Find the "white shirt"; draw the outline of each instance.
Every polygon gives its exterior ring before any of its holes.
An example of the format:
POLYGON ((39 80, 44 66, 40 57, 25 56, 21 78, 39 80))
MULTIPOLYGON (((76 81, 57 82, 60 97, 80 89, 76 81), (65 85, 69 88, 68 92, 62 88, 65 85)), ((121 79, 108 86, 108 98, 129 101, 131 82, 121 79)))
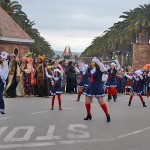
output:
POLYGON ((6 81, 6 80, 8 76, 9 71, 8 66, 8 62, 7 61, 3 61, 3 67, 1 64, 0 69, 0 77, 5 85, 6 81))

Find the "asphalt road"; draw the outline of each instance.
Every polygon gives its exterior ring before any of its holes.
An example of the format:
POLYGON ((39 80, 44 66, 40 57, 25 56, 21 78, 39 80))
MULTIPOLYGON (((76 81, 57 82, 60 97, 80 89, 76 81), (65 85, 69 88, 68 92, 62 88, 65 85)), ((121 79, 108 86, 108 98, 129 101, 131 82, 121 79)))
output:
POLYGON ((55 108, 53 111, 49 109, 50 107, 50 102, 51 98, 42 98, 32 97, 9 99, 5 99, 7 115, 0 115, 0 150, 8 149, 11 150, 150 150, 150 99, 146 98, 145 99, 148 106, 147 108, 143 108, 141 103, 138 97, 134 97, 131 108, 127 106, 129 96, 125 96, 123 95, 119 96, 117 102, 109 102, 108 105, 112 119, 112 123, 106 123, 106 119, 104 114, 95 99, 92 105, 92 113, 93 117, 92 121, 84 121, 83 119, 86 115, 84 104, 84 97, 83 95, 80 102, 75 102, 77 95, 64 94, 62 97, 63 110, 61 111, 58 110, 58 104, 56 99, 55 104, 55 108))

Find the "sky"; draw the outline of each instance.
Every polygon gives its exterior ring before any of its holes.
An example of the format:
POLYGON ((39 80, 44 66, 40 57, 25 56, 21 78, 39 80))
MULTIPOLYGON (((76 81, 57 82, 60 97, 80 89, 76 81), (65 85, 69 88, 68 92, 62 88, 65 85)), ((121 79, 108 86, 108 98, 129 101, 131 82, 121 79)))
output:
POLYGON ((94 38, 103 34, 103 32, 113 25, 114 23, 120 21, 119 16, 123 14, 124 11, 128 11, 137 7, 141 5, 150 3, 149 0, 17 0, 23 6, 23 10, 31 21, 35 21, 35 25, 34 27, 38 29, 41 34, 51 45, 53 49, 59 51, 63 51, 66 45, 70 46, 72 51, 77 52, 81 52, 85 50, 85 48, 89 46, 94 38))

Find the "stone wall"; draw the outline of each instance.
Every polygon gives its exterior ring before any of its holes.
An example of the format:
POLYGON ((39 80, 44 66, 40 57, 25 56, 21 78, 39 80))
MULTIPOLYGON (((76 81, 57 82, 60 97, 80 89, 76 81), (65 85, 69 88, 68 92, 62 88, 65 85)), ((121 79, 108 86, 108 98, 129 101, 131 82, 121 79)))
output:
POLYGON ((5 51, 9 53, 10 54, 14 53, 14 50, 17 49, 18 49, 18 56, 23 56, 29 52, 30 50, 30 46, 21 44, 16 44, 18 43, 14 44, 9 43, 11 44, 7 43, 0 43, 0 52, 3 51, 5 51))
POLYGON ((146 64, 150 64, 150 44, 148 43, 136 43, 134 44, 133 45, 133 55, 132 64, 133 68, 139 69, 141 68, 146 64))

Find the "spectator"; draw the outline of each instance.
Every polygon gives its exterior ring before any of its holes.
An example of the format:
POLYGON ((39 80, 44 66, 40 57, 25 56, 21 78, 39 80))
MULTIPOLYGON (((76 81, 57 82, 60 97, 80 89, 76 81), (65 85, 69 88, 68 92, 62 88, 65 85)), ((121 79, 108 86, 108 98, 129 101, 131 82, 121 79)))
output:
POLYGON ((67 71, 66 70, 67 74, 67 92, 70 93, 74 93, 75 83, 76 85, 75 80, 75 71, 73 66, 73 62, 71 60, 68 64, 67 71))
POLYGON ((144 71, 143 75, 142 86, 142 90, 143 88, 142 93, 145 97, 147 93, 147 88, 148 84, 147 86, 148 79, 148 76, 146 71, 144 71))

